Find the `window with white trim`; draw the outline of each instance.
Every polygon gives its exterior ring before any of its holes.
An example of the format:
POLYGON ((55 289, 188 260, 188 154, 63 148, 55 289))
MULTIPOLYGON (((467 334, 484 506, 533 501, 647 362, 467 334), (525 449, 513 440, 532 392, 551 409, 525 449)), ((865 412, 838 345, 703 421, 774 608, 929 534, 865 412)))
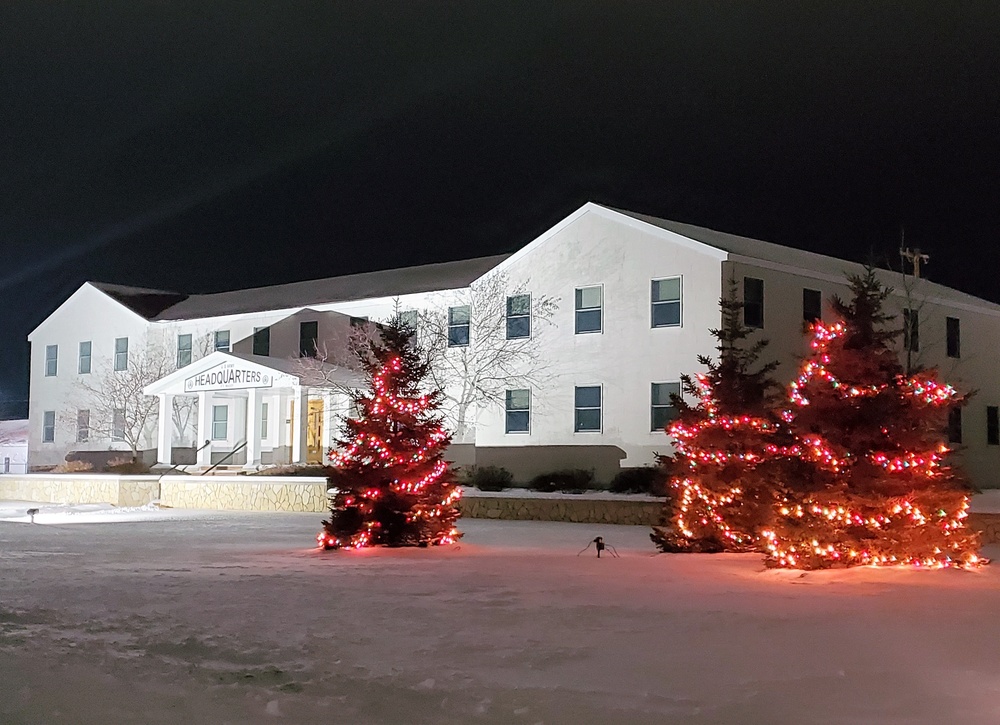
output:
POLYGON ((672 396, 680 396, 681 387, 679 382, 668 382, 664 383, 651 383, 651 431, 663 431, 669 423, 673 421, 678 415, 678 409, 674 404, 672 396))
POLYGON ((212 411, 212 440, 226 440, 228 436, 228 405, 214 405, 212 411))
POLYGON ((128 367, 129 337, 115 338, 114 349, 114 371, 125 371, 128 367))
POLYGON ((92 365, 92 341, 84 341, 79 343, 78 366, 78 374, 87 374, 91 373, 92 365))
POLYGON ((177 367, 181 368, 191 364, 193 357, 193 339, 191 334, 179 334, 177 338, 177 367))
POLYGON ((76 441, 80 443, 89 442, 90 426, 90 409, 81 409, 77 411, 77 430, 76 441))
POLYGON ((528 433, 530 429, 530 390, 526 389, 506 390, 505 403, 505 433, 528 433))
POLYGON ((49 377, 56 376, 58 368, 58 345, 47 345, 45 348, 45 367, 44 376, 49 377))
POLYGON ((43 411, 42 441, 44 443, 50 443, 54 442, 55 426, 55 411, 43 411))
POLYGON ((231 340, 230 330, 220 330, 214 332, 214 350, 217 351, 230 352, 231 340))
POLYGON ((764 328, 764 281, 758 278, 744 277, 744 305, 743 309, 745 326, 751 328, 764 328))
POLYGON ((531 294, 520 294, 506 297, 506 339, 516 339, 529 338, 531 334, 531 294))
POLYGON ((263 402, 261 405, 261 418, 260 433, 261 439, 267 439, 268 433, 268 419, 269 407, 267 402, 263 402))
POLYGON ((651 281, 651 327, 656 328, 681 326, 681 277, 673 277, 651 281))
POLYGON ((470 342, 470 307, 467 305, 462 306, 450 307, 448 311, 448 347, 468 346, 470 342))
POLYGON ((599 384, 594 386, 576 386, 574 398, 574 432, 600 432, 602 428, 602 388, 599 384))
POLYGON ((112 441, 120 442, 125 440, 125 431, 126 425, 124 408, 115 408, 112 414, 112 426, 111 437, 112 441))

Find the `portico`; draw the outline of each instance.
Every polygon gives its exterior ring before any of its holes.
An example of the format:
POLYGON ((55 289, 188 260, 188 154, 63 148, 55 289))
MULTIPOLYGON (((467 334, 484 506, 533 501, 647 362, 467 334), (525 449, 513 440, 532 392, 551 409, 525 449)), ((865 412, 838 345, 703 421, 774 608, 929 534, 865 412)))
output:
POLYGON ((177 410, 191 410, 191 405, 178 405, 178 397, 195 402, 193 446, 196 450, 195 468, 205 469, 225 458, 228 465, 243 464, 248 470, 271 464, 321 462, 331 442, 341 416, 346 412, 349 400, 345 391, 361 382, 355 372, 335 366, 324 372, 324 386, 307 385, 294 360, 216 351, 147 386, 143 393, 158 397, 157 461, 160 466, 172 466, 172 451, 177 442, 188 445, 187 420, 180 421, 177 410), (186 430, 178 430, 182 422, 186 430))

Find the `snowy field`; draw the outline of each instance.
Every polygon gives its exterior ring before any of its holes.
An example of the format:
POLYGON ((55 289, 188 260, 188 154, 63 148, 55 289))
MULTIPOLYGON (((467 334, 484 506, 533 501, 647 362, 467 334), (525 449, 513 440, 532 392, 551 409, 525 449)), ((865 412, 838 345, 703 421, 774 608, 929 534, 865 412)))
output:
POLYGON ((1000 722, 1000 565, 973 572, 868 569, 812 573, 765 571, 755 555, 656 556, 644 527, 462 520, 466 538, 448 549, 323 553, 310 548, 320 520, 313 514, 238 514, 79 507, 44 507, 34 526, 25 522, 25 504, 0 503, 0 724, 225 723, 551 723, 983 724, 1000 722), (620 558, 576 554, 598 533, 617 548, 620 558))

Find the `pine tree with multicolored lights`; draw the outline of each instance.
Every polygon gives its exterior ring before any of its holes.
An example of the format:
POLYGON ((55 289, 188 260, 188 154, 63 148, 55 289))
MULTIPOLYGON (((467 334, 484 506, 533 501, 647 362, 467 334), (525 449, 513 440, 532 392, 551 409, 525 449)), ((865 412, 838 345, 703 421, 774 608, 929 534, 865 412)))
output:
POLYGON ((317 539, 321 548, 359 548, 369 546, 422 546, 454 543, 461 535, 455 525, 459 515, 457 504, 462 492, 454 483, 454 476, 442 453, 451 440, 439 413, 441 391, 426 391, 423 385, 430 368, 413 339, 413 331, 396 315, 358 352, 369 381, 369 389, 354 396, 359 415, 345 422, 342 438, 331 455, 330 485, 336 492, 331 504, 331 513, 317 539))
POLYGON ((809 569, 861 565, 971 566, 980 563, 978 536, 967 528, 968 488, 958 471, 948 464, 949 447, 944 439, 949 410, 965 401, 953 388, 938 381, 934 369, 907 375, 892 344, 900 331, 891 329, 883 304, 892 290, 883 287, 872 270, 850 280, 852 301, 832 300, 838 323, 812 325, 812 351, 789 390, 789 408, 784 417, 797 442, 783 452, 802 462, 801 479, 777 506, 773 522, 764 533, 764 548, 769 566, 809 569))
POLYGON ((692 406, 679 396, 673 401, 679 416, 666 427, 675 444, 675 456, 659 458, 670 477, 670 489, 663 516, 650 536, 659 549, 666 552, 708 552, 756 550, 760 533, 771 519, 774 501, 782 495, 781 472, 771 464, 775 457, 769 450, 782 442, 783 422, 776 413, 781 386, 771 377, 778 362, 758 363, 768 343, 742 322, 743 302, 738 299, 736 280, 730 280, 728 294, 720 300, 722 327, 710 331, 717 341, 718 360, 699 355, 698 360, 708 371, 694 376, 682 376, 682 390, 698 402, 692 406))

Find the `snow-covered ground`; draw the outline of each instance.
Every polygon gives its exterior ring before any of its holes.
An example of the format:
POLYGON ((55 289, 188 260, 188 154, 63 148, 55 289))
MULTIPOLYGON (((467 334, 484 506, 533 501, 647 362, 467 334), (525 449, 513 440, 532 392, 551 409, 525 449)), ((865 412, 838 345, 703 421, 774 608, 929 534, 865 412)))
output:
MULTIPOLYGON (((1000 722, 1000 565, 973 572, 868 569, 809 573, 764 570, 755 555, 656 555, 643 527, 463 520, 464 540, 450 548, 323 553, 310 547, 320 521, 312 514, 247 514, 137 509, 125 512, 81 507, 52 513, 44 525, 0 520, 0 723, 184 723, 570 723, 981 724, 1000 722), (620 558, 576 554, 597 534, 616 547, 620 558)), ((23 518, 25 504, 0 504, 0 519, 23 518)))

